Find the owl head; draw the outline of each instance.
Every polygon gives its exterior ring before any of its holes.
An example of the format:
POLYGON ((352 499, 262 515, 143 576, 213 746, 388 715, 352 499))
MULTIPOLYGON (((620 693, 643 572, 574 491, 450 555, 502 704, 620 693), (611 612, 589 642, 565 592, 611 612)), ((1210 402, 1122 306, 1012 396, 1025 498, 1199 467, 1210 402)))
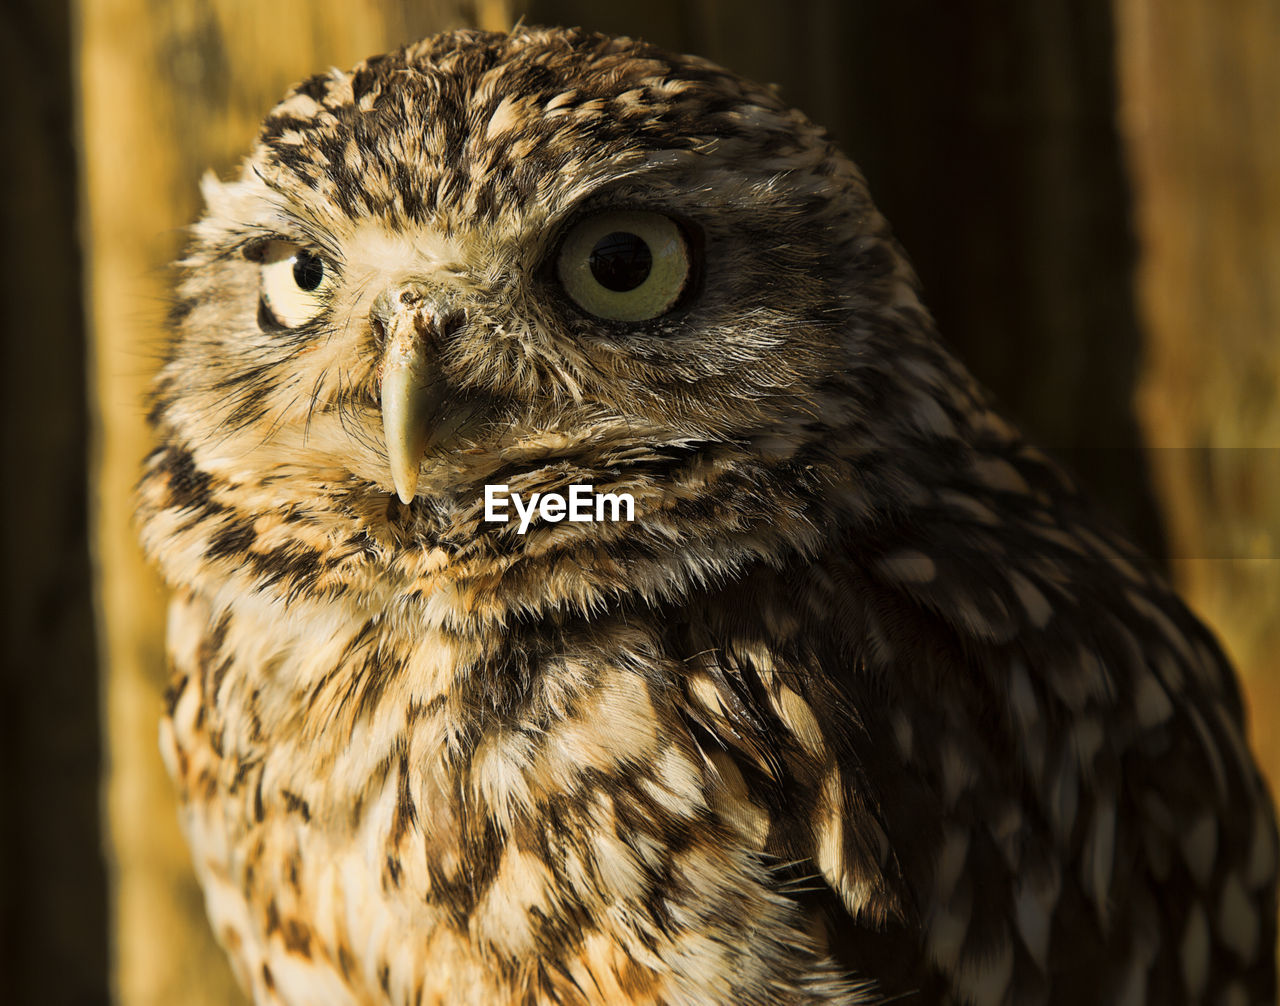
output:
POLYGON ((272 591, 423 598, 447 584, 465 594, 467 617, 561 604, 587 608, 620 591, 667 597, 757 558, 802 550, 843 513, 862 512, 905 479, 866 460, 878 449, 953 436, 968 406, 917 297, 916 281, 854 167, 811 122, 772 93, 698 58, 670 55, 644 43, 579 31, 520 29, 510 34, 452 32, 298 84, 269 115, 236 180, 205 179, 206 210, 183 262, 171 346, 155 390, 153 418, 167 446, 153 457, 143 500, 152 539, 198 528, 204 536, 186 550, 272 591), (527 530, 483 519, 486 484, 527 496, 579 484, 634 497, 635 520, 607 523, 535 522, 527 530), (181 516, 213 504, 204 521, 181 516))

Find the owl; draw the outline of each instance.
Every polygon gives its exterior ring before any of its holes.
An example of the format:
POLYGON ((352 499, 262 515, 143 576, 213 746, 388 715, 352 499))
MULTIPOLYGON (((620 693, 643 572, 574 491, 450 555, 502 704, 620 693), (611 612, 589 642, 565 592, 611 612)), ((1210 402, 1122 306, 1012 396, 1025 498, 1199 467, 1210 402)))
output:
POLYGON ((999 413, 938 337, 912 270, 853 163, 777 94, 707 62, 625 38, 524 27, 509 33, 448 33, 298 84, 268 115, 238 178, 206 179, 150 412, 157 440, 139 486, 141 536, 173 589, 167 640, 173 672, 161 737, 211 925, 258 1004, 1169 1004, 1273 1002, 1277 839, 1271 802, 1246 744, 1241 697, 1222 650, 1153 569, 999 413))

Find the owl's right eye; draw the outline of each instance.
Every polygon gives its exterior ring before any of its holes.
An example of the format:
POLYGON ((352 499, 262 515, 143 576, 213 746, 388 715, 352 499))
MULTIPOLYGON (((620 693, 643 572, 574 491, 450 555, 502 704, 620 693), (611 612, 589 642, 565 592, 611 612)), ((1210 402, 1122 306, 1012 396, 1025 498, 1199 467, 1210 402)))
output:
POLYGON ((319 255, 297 244, 282 240, 269 240, 254 249, 252 257, 258 262, 260 271, 260 294, 263 307, 277 325, 286 328, 295 328, 317 317, 326 307, 333 284, 332 268, 319 255))

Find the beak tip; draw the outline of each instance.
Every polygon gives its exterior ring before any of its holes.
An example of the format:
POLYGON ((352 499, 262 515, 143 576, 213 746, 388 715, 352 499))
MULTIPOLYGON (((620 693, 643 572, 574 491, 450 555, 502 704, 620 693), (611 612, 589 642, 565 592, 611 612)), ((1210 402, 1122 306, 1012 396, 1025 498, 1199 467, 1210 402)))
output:
POLYGON ((393 478, 395 493, 401 503, 408 504, 416 497, 417 472, 412 474, 397 473, 393 478))

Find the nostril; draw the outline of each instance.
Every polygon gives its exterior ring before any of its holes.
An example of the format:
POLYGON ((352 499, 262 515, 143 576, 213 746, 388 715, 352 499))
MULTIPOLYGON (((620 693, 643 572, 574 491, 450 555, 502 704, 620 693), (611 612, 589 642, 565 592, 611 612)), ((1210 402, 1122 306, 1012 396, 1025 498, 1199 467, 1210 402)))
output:
POLYGON ((465 324, 466 318, 465 312, 459 311, 448 311, 441 314, 438 324, 442 337, 447 338, 452 337, 465 324))
POLYGON ((387 338, 386 328, 384 322, 376 315, 371 318, 371 325, 375 338, 378 343, 385 343, 387 338))
POLYGON ((451 338, 465 323, 465 313, 460 311, 419 309, 413 313, 413 323, 419 335, 426 339, 437 343, 451 338))

